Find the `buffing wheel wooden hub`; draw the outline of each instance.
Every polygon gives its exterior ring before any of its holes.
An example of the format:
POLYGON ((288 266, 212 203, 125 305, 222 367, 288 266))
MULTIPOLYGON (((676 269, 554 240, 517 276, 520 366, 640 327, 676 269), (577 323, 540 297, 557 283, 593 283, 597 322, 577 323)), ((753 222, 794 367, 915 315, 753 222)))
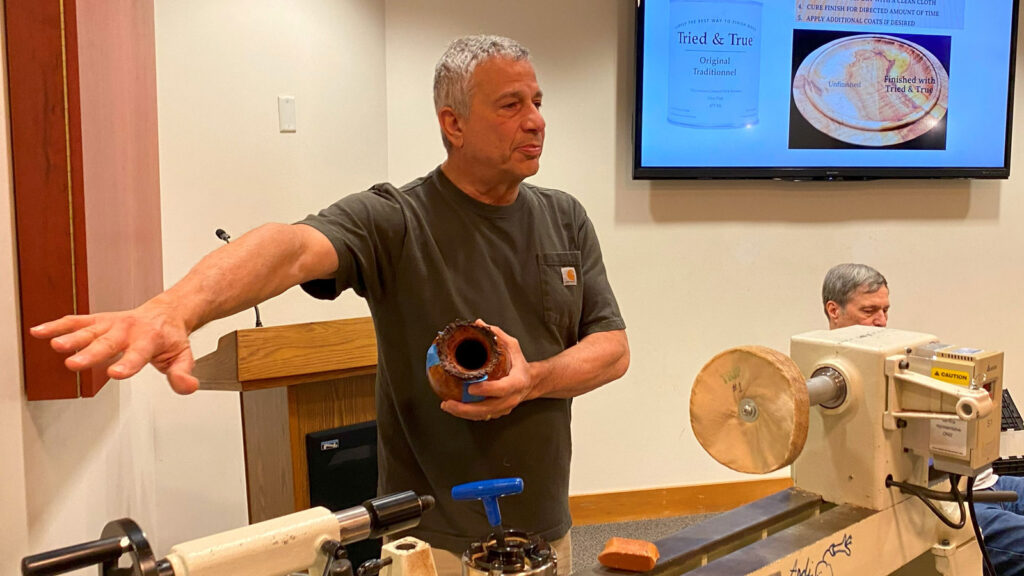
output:
POLYGON ((737 471, 748 473, 767 473, 791 464, 801 452, 807 437, 809 404, 806 382, 798 367, 788 356, 770 348, 759 346, 744 346, 723 351, 711 359, 699 372, 692 387, 690 401, 690 422, 695 435, 702 446, 715 460, 737 471))

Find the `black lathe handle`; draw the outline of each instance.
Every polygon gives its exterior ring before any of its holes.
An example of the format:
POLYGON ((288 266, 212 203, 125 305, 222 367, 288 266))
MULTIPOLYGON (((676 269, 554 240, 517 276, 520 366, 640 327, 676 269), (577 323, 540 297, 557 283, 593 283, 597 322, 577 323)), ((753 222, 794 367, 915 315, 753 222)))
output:
POLYGON ((117 561, 128 549, 126 538, 115 536, 94 541, 75 545, 26 557, 22 561, 21 569, 23 576, 51 576, 98 564, 117 561))

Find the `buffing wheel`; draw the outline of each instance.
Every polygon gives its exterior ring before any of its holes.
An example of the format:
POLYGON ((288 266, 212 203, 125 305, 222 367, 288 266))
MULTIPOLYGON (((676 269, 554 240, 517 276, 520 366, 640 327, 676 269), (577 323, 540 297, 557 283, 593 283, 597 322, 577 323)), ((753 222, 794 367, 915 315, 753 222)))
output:
POLYGON ((740 472, 760 474, 770 472, 791 464, 801 452, 807 437, 809 404, 806 382, 797 365, 787 356, 770 348, 759 346, 746 346, 726 350, 713 357, 699 372, 693 384, 690 400, 690 420, 695 436, 705 450, 718 462, 740 472))

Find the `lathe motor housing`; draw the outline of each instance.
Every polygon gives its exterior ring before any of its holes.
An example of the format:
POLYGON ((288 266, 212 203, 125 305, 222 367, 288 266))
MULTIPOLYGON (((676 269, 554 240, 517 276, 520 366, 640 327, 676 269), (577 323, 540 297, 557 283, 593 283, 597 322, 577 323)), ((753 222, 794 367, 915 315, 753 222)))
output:
POLYGON ((930 458, 936 469, 963 475, 976 475, 999 457, 1003 356, 1002 352, 945 345, 934 335, 884 328, 853 326, 841 329, 810 332, 792 337, 790 355, 807 379, 823 367, 836 369, 847 381, 847 397, 837 408, 811 407, 806 445, 791 467, 796 487, 820 494, 825 501, 883 510, 910 496, 886 487, 886 478, 927 486, 930 458))

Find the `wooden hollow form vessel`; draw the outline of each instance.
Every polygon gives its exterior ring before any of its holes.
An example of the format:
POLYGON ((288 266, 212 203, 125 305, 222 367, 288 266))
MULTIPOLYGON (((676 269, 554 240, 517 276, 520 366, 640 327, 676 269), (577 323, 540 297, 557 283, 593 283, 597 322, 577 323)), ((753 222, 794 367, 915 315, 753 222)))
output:
POLYGON ((478 401, 483 398, 467 393, 468 385, 485 380, 501 379, 508 374, 510 367, 510 359, 503 347, 499 345, 496 335, 490 328, 465 321, 458 320, 447 325, 434 340, 427 354, 427 373, 430 384, 435 393, 441 398, 466 402, 478 401))

